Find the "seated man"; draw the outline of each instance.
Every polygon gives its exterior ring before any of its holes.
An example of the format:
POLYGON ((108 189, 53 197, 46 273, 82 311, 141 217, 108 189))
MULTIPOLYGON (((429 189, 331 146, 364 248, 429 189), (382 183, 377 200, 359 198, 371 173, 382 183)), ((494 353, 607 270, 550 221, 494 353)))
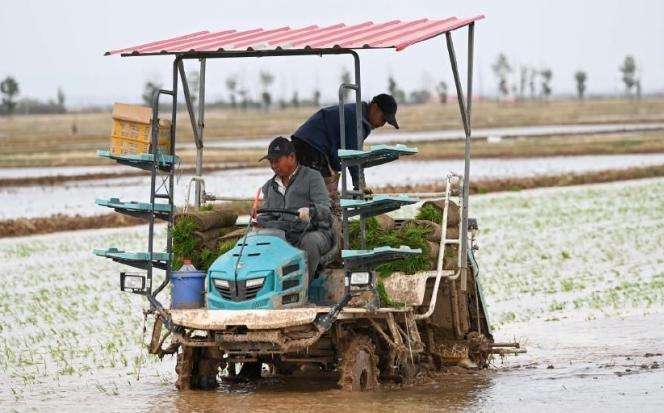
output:
POLYGON ((298 216, 282 213, 263 213, 258 216, 258 224, 263 227, 281 229, 285 231, 287 241, 298 248, 306 252, 309 278, 310 283, 322 257, 332 246, 332 232, 330 222, 330 199, 322 176, 316 171, 298 163, 293 144, 287 138, 277 137, 270 143, 267 155, 260 159, 268 159, 275 175, 262 186, 263 198, 262 208, 275 208, 286 209, 298 212, 298 216))

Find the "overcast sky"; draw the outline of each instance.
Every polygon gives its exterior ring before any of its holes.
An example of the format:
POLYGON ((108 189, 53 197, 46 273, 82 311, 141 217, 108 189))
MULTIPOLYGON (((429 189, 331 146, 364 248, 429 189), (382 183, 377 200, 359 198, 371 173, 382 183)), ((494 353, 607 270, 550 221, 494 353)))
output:
MULTIPOLYGON (((381 22, 396 19, 463 17, 484 14, 487 18, 476 25, 476 90, 483 94, 496 94, 496 81, 490 68, 499 52, 505 52, 514 67, 524 65, 553 69, 553 94, 574 92, 574 71, 583 70, 588 73, 588 93, 619 93, 622 89, 618 68, 627 53, 633 55, 639 65, 643 92, 664 91, 664 0, 580 0, 394 1, 389 0, 319 1, 194 1, 145 1, 3 0, 0 17, 0 77, 14 76, 19 83, 22 97, 52 98, 61 86, 72 105, 111 103, 115 101, 139 101, 145 80, 155 80, 169 86, 172 57, 103 57, 104 51, 171 37, 201 30, 300 27, 312 24, 357 23, 365 21, 381 22)), ((227 98, 224 79, 234 73, 257 96, 259 70, 270 70, 277 77, 271 91, 279 98, 291 96, 296 89, 301 97, 309 97, 315 87, 319 87, 325 100, 334 100, 342 67, 352 64, 348 57, 300 57, 286 58, 217 60, 208 64, 208 99, 227 98)), ((442 37, 400 51, 361 51, 364 97, 386 90, 388 76, 393 75, 400 86, 408 91, 444 80, 451 84, 452 77, 442 37)), ((460 58, 465 56, 466 30, 455 32, 455 45, 460 58)))

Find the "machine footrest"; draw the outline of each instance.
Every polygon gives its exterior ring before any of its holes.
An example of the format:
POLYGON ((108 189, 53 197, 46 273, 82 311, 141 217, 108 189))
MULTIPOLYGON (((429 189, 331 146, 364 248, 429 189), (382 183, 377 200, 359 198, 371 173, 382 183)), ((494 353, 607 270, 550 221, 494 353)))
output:
POLYGON ((343 199, 340 200, 340 207, 347 210, 347 216, 351 217, 353 216, 360 215, 365 218, 378 215, 399 209, 403 206, 416 203, 420 200, 408 196, 400 195, 376 195, 371 199, 365 200, 343 199))
POLYGON ((342 250, 342 258, 347 267, 347 268, 362 267, 373 267, 383 263, 415 255, 418 255, 422 253, 421 249, 415 249, 405 246, 401 246, 400 248, 386 247, 378 247, 371 250, 342 250))
POLYGON ((153 203, 155 204, 136 202, 132 201, 128 202, 123 202, 118 198, 112 198, 108 199, 96 199, 95 204, 112 208, 117 212, 141 218, 149 218, 150 214, 154 213, 155 217, 165 220, 169 219, 170 212, 174 210, 174 206, 169 204, 153 203))
POLYGON ((121 164, 147 170, 152 170, 153 164, 156 162, 159 169, 168 171, 179 161, 179 157, 165 154, 159 154, 155 155, 150 153, 117 155, 112 154, 107 150, 97 150, 97 156, 111 159, 116 161, 121 164))
POLYGON ((360 150, 338 149, 338 157, 342 159, 350 166, 362 166, 366 168, 383 164, 397 159, 401 156, 408 155, 413 155, 418 152, 417 148, 410 147, 401 144, 391 145, 380 144, 378 145, 372 145, 368 151, 360 150))
POLYGON ((95 255, 110 258, 115 261, 141 269, 146 269, 151 266, 162 269, 166 269, 167 264, 170 260, 172 254, 161 252, 152 252, 152 262, 150 263, 150 252, 128 252, 114 248, 109 248, 107 249, 96 249, 93 251, 95 255))

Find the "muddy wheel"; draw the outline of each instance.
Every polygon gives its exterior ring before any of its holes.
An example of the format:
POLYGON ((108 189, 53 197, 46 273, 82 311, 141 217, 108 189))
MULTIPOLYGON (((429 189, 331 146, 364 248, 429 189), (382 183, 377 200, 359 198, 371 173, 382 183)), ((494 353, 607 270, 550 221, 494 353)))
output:
POLYGON ((351 391, 366 391, 378 388, 378 379, 379 373, 378 366, 378 358, 375 353, 375 348, 370 338, 366 336, 355 336, 343 347, 342 361, 339 367, 340 373, 340 378, 338 383, 342 390, 351 391))
POLYGON ((380 373, 380 377, 384 380, 392 380, 401 383, 407 383, 416 377, 420 370, 420 367, 416 360, 413 364, 407 354, 399 354, 394 351, 377 352, 381 354, 379 363, 380 373))
POLYGON ((248 380, 257 380, 261 378, 262 368, 262 362, 244 362, 237 376, 248 380))
POLYGON ((477 332, 469 332, 466 338, 469 346, 469 355, 471 359, 479 368, 487 368, 491 359, 491 355, 490 353, 492 340, 477 332))
POLYGON ((177 361, 175 369, 178 376, 176 383, 176 387, 180 390, 190 390, 192 387, 192 374, 195 355, 195 348, 187 346, 182 346, 181 351, 177 355, 177 361))
POLYGON ((415 364, 410 360, 405 359, 399 367, 398 373, 401 378, 403 383, 407 383, 411 381, 416 377, 420 370, 419 365, 415 364))
POLYGON ((202 389, 204 390, 216 388, 218 384, 216 379, 221 360, 218 350, 196 347, 182 346, 182 350, 177 356, 177 361, 175 370, 178 375, 176 383, 176 387, 180 390, 202 389))
POLYGON ((298 370, 300 366, 295 363, 284 362, 280 360, 274 360, 272 364, 273 364, 275 371, 277 375, 287 376, 291 375, 298 370))

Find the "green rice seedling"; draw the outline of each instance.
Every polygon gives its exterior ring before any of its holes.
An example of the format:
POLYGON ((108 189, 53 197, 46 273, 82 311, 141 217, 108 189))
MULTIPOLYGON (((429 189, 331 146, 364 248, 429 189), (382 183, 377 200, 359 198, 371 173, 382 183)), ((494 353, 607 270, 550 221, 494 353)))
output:
POLYGON ((555 300, 548 305, 548 311, 552 312, 555 311, 561 311, 565 309, 566 305, 564 302, 559 302, 555 300))
POLYGON ((234 248, 237 243, 237 239, 231 239, 223 241, 219 244, 217 252, 219 256, 224 254, 234 248))
POLYGON ((383 281, 379 278, 376 284, 376 290, 379 296, 381 306, 384 306, 396 308, 400 308, 405 307, 403 303, 393 301, 389 296, 385 288, 383 281))
POLYGON ((219 255, 207 248, 204 248, 200 253, 196 254, 193 264, 197 269, 202 270, 207 270, 217 258, 219 255))
MULTIPOLYGON (((422 248, 422 254, 395 261, 378 266, 375 270, 383 277, 395 272, 402 272, 408 274, 431 269, 431 265, 428 258, 429 247, 426 241, 426 236, 430 233, 430 228, 423 228, 413 225, 409 225, 402 228, 389 231, 384 231, 380 228, 376 219, 373 217, 366 219, 366 249, 372 249, 381 246, 386 246, 398 248, 403 245, 413 248, 422 248)), ((360 242, 360 225, 359 221, 352 221, 349 226, 349 236, 351 240, 351 248, 358 249, 361 247, 360 242)))
POLYGON ((436 223, 442 223, 442 212, 437 208, 432 205, 425 205, 421 207, 417 215, 416 214, 416 219, 421 220, 427 220, 436 223))
POLYGON ((196 224, 194 220, 188 217, 184 217, 179 219, 178 219, 173 228, 173 251, 175 258, 175 263, 174 267, 178 268, 182 264, 182 260, 186 258, 193 260, 196 255, 199 248, 199 241, 195 238, 193 234, 196 229, 196 224))

